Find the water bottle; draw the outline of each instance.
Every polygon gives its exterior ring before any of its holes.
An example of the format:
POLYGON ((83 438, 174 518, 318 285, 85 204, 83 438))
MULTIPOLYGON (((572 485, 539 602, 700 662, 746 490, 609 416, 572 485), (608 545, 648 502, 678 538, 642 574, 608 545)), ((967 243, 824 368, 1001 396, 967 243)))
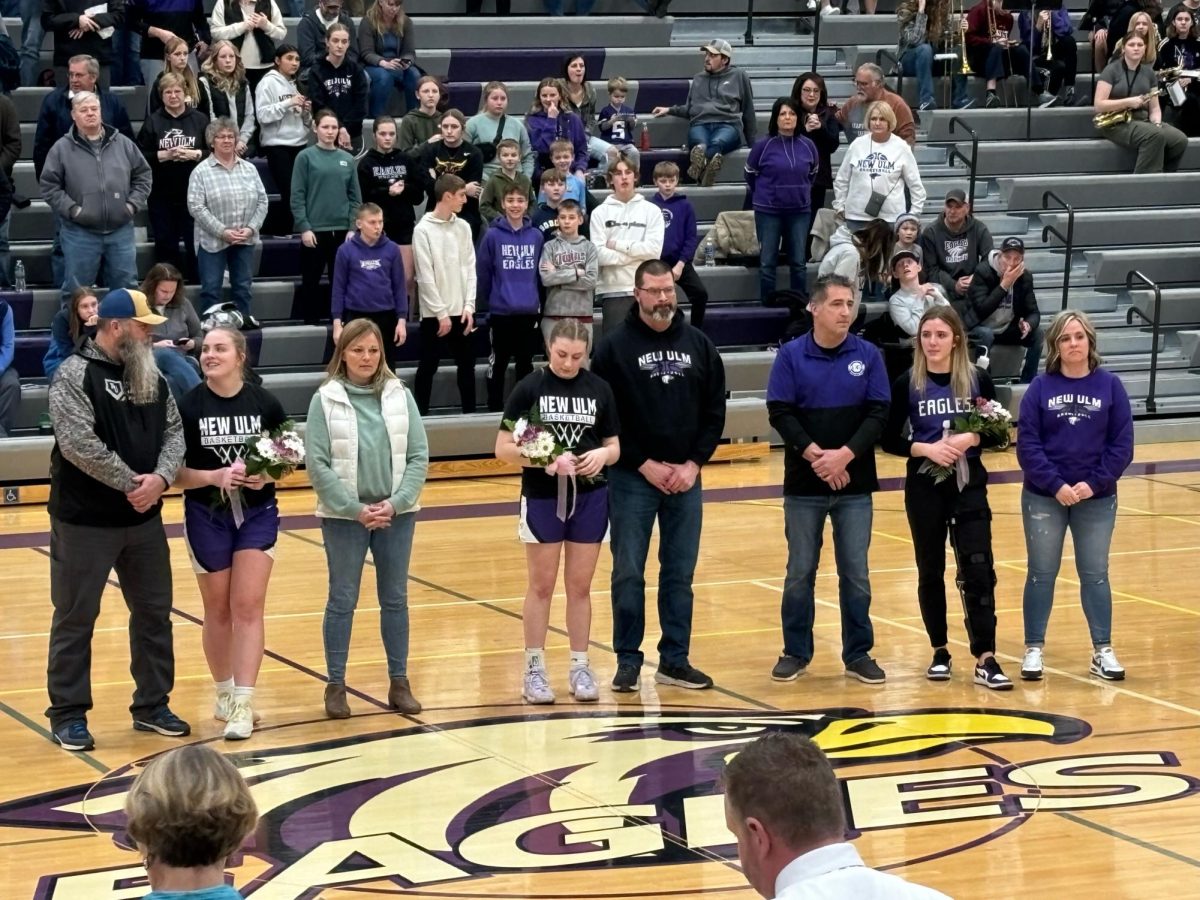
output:
POLYGON ((645 152, 651 150, 651 139, 647 122, 641 124, 640 143, 639 147, 640 151, 645 152))
POLYGON ((26 271, 22 260, 18 260, 15 265, 14 276, 15 288, 17 292, 25 292, 27 287, 26 278, 26 271))
POLYGON ((715 245, 711 233, 707 238, 704 245, 704 263, 705 267, 715 267, 715 245))

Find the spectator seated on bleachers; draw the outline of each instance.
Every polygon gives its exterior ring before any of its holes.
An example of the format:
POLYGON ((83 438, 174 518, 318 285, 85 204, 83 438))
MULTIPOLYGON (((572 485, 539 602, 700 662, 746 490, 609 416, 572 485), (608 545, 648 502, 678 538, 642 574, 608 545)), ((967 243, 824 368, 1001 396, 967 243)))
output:
POLYGON ((915 145, 916 131, 912 110, 901 97, 886 88, 882 69, 874 64, 869 63, 859 66, 855 73, 855 92, 837 112, 837 120, 846 132, 848 141, 852 143, 856 139, 867 133, 866 111, 872 103, 882 100, 891 108, 895 117, 893 132, 910 145, 915 145))
POLYGON ((348 56, 352 31, 340 23, 333 23, 326 34, 327 54, 316 61, 308 72, 307 91, 314 113, 328 108, 336 114, 341 125, 337 143, 340 148, 356 156, 361 152, 363 145, 362 129, 368 111, 369 79, 361 67, 348 56))
POLYGON ((59 309, 52 320, 50 342, 43 359, 43 371, 46 379, 51 381, 61 362, 73 354, 83 338, 94 336, 97 317, 98 301, 91 287, 79 287, 74 290, 67 306, 59 309))
POLYGON ((496 149, 501 140, 510 139, 518 143, 520 172, 532 180, 536 159, 527 131, 519 118, 507 116, 509 100, 507 85, 501 81, 490 81, 484 86, 482 107, 478 113, 467 120, 466 140, 477 147, 484 155, 483 181, 484 185, 500 167, 498 151, 490 154, 485 148, 487 144, 496 149))
POLYGON ((550 155, 552 144, 557 140, 568 140, 574 149, 574 158, 571 168, 573 172, 581 177, 586 177, 588 156, 588 142, 585 128, 580 117, 565 107, 563 96, 564 89, 560 79, 547 77, 539 82, 530 112, 525 116, 524 123, 529 135, 531 145, 536 155, 536 174, 553 167, 550 155))
POLYGON ((834 274, 852 280, 858 287, 862 300, 882 298, 890 276, 889 265, 893 236, 891 226, 882 220, 873 220, 858 232, 852 232, 843 225, 830 238, 828 251, 822 257, 818 272, 819 279, 834 274))
POLYGON ((420 77, 417 86, 418 107, 407 111, 398 126, 396 147, 417 160, 428 143, 435 137, 440 141, 440 110, 444 108, 447 96, 439 79, 429 75, 420 77))
MULTIPOLYGON (((974 73, 986 79, 986 108, 996 108, 1004 105, 998 93, 998 84, 1013 75, 1027 75, 1030 68, 1029 48, 1027 44, 1009 39, 1014 23, 1014 16, 1003 8, 1003 0, 981 0, 968 11, 965 38, 967 58, 974 73)), ((1035 68, 1032 89, 1040 94, 1042 90, 1040 73, 1035 68)), ((1046 102, 1049 97, 1041 97, 1038 102, 1046 102)))
POLYGON ((202 380, 197 359, 203 335, 200 321, 193 306, 186 296, 183 276, 176 267, 166 263, 158 263, 150 269, 140 288, 155 312, 167 320, 154 327, 152 333, 153 351, 157 367, 166 380, 177 405, 187 393, 202 380))
MULTIPOLYGON (((1112 18, 1124 5, 1124 0, 1092 0, 1080 23, 1080 28, 1089 32, 1089 39, 1092 45, 1094 70, 1099 71, 1107 64, 1110 49, 1109 28, 1112 18)), ((1114 44, 1119 35, 1114 34, 1110 42, 1114 44)))
POLYGON ((357 33, 357 41, 360 64, 364 66, 370 81, 370 95, 369 114, 373 118, 386 112, 393 92, 398 89, 404 93, 407 111, 418 107, 416 88, 422 72, 415 64, 415 44, 412 20, 404 13, 402 0, 377 0, 360 20, 357 33))
POLYGON ((998 251, 994 251, 976 269, 965 301, 952 303, 962 319, 972 348, 982 351, 984 358, 994 344, 1019 345, 1025 348, 1025 357, 1020 376, 1020 383, 1028 384, 1037 373, 1042 351, 1043 333, 1040 327, 1040 312, 1035 294, 1032 274, 1026 270, 1024 262, 1025 244, 1019 237, 1008 237, 1003 240, 998 251))
POLYGON ((564 60, 561 76, 565 91, 564 104, 566 109, 577 114, 581 119, 587 136, 589 160, 597 160, 599 175, 605 175, 609 166, 616 160, 617 149, 598 136, 595 90, 587 79, 586 60, 582 54, 572 52, 564 60))
MULTIPOLYGON (((308 70, 327 55, 326 36, 329 28, 336 22, 343 24, 353 35, 355 27, 351 16, 343 10, 343 0, 319 0, 316 7, 305 13, 297 25, 296 36, 300 54, 302 84, 307 77, 308 70)), ((357 62, 358 54, 357 46, 351 46, 346 55, 353 61, 357 62)))
MULTIPOLYGON (((902 0, 897 9, 897 17, 900 28, 897 51, 902 72, 906 76, 915 76, 918 83, 919 108, 923 111, 937 108, 933 82, 937 49, 948 29, 951 6, 947 0, 902 0)), ((966 95, 966 76, 938 61, 939 74, 951 76, 952 108, 959 109, 967 108, 972 102, 966 95)))
POLYGON ((609 79, 606 86, 609 94, 609 103, 598 112, 597 129, 601 139, 629 157, 640 172, 640 152, 633 139, 638 122, 634 109, 626 104, 628 93, 628 81, 619 75, 609 79))
POLYGON ((949 301, 943 289, 937 283, 922 283, 920 277, 922 262, 922 254, 919 246, 894 252, 890 261, 891 276, 899 283, 899 287, 888 299, 889 316, 898 336, 907 346, 911 346, 916 335, 921 318, 928 309, 936 305, 949 306, 949 301))
MULTIPOLYGON (((1196 13, 1181 3, 1172 10, 1172 18, 1165 31, 1166 37, 1159 47, 1154 66, 1156 70, 1178 66, 1194 71, 1200 63, 1200 35, 1197 31, 1196 13)), ((1169 89, 1172 99, 1165 114, 1171 123, 1189 137, 1200 137, 1200 79, 1190 78, 1180 78, 1177 83, 1178 87, 1169 89)))
MULTIPOLYGON (((1065 0, 1057 10, 1038 10, 1037 15, 1037 26, 1033 34, 1034 68, 1049 71, 1049 83, 1042 88, 1047 92, 1042 95, 1041 106, 1046 107, 1060 103, 1069 106, 1074 103, 1076 75, 1078 64, 1075 30, 1065 0), (1048 28, 1052 37, 1048 45, 1045 39, 1048 28)), ((1018 15, 1018 25, 1023 43, 1028 44, 1030 40, 1028 12, 1018 15)))
MULTIPOLYGON (((285 40, 287 35, 281 11, 275 0, 217 0, 213 8, 211 20, 211 34, 214 42, 229 41, 234 48, 250 81, 251 92, 272 65, 277 44, 285 40)), ((216 52, 215 45, 210 51, 216 52)))
POLYGON ((44 5, 44 24, 53 34, 53 63, 56 84, 67 84, 69 60, 74 56, 87 54, 96 59, 105 75, 103 79, 104 87, 108 87, 107 69, 111 62, 115 29, 125 29, 125 3, 120 0, 99 6, 89 0, 51 0, 44 5))
POLYGON ((880 100, 867 107, 866 116, 870 130, 851 144, 842 161, 835 180, 833 207, 850 230, 857 231, 872 219, 880 219, 891 224, 905 211, 920 216, 926 196, 926 192, 911 148, 900 136, 894 133, 896 122, 894 111, 886 101, 880 100))
POLYGON ((13 365, 15 353, 15 329, 14 314, 7 302, 0 300, 0 438, 7 437, 12 427, 21 392, 19 377, 13 365))
POLYGON ((224 117, 233 120, 238 130, 237 153, 243 156, 257 149, 256 132, 257 125, 254 108, 253 87, 234 46, 229 40, 222 39, 216 41, 208 58, 204 62, 199 80, 200 100, 197 108, 208 117, 209 121, 224 117))
POLYGON ((185 103, 183 78, 173 73, 163 73, 157 82, 164 104, 162 109, 153 113, 144 121, 138 137, 138 144, 150 166, 153 178, 149 199, 149 212, 154 235, 156 260, 170 263, 190 277, 195 277, 196 263, 193 220, 187 209, 188 182, 193 171, 208 151, 204 133, 210 121, 205 114, 185 103))
POLYGON ((965 298, 975 270, 980 262, 987 259, 993 248, 993 240, 987 225, 971 215, 972 209, 963 190, 955 188, 946 192, 942 214, 924 229, 920 241, 924 265, 929 279, 940 285, 949 299, 958 300, 965 298))
POLYGON ((151 170, 135 143, 100 120, 100 100, 95 93, 79 92, 71 99, 74 127, 50 149, 40 181, 43 198, 60 218, 65 277, 62 286, 64 304, 75 287, 95 284, 103 262, 109 288, 126 287, 136 280, 136 249, 133 220, 136 214, 145 209, 152 182, 151 170))
POLYGON ((1128 114, 1124 121, 1115 121, 1099 130, 1102 136, 1116 144, 1137 152, 1133 174, 1144 174, 1176 171, 1187 148, 1187 136, 1173 126, 1163 123, 1161 102, 1156 93, 1157 81, 1153 70, 1142 65, 1149 47, 1140 35, 1130 34, 1123 41, 1121 58, 1111 63, 1096 77, 1094 103, 1097 114, 1128 114))
POLYGON ((725 155, 742 146, 752 143, 756 137, 757 121, 750 78, 745 71, 732 65, 733 50, 729 42, 722 39, 714 39, 701 48, 704 55, 704 70, 692 79, 685 104, 668 107, 657 107, 652 111, 655 117, 670 115, 688 119, 689 166, 686 174, 693 180, 707 187, 715 182, 725 155))
POLYGON ((224 275, 228 270, 232 300, 249 326, 258 325, 251 315, 254 246, 259 242, 260 232, 268 211, 268 198, 256 166, 237 155, 238 133, 232 119, 219 118, 208 124, 204 137, 213 154, 192 171, 187 190, 187 207, 196 224, 197 262, 201 286, 200 303, 202 310, 219 303, 224 275))

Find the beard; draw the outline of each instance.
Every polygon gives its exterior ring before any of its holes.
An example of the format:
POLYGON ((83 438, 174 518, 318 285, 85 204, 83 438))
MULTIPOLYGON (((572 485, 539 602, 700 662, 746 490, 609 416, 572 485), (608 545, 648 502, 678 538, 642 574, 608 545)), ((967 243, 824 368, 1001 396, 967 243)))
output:
POLYGON ((160 381, 160 376, 151 345, 127 330, 122 332, 117 347, 124 369, 124 379, 127 395, 134 405, 148 405, 157 401, 160 381))
POLYGON ((660 322, 670 322, 674 317, 677 307, 675 302, 656 304, 649 314, 651 319, 660 322))

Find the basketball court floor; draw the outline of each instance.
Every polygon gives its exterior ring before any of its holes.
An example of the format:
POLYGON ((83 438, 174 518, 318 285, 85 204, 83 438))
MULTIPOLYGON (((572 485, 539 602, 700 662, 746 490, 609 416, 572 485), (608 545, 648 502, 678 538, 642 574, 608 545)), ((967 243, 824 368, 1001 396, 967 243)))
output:
MULTIPOLYGON (((418 897, 609 898, 754 897, 737 868, 717 781, 723 760, 766 730, 793 730, 814 736, 836 764, 856 845, 868 862, 959 897, 1200 897, 1200 443, 1139 445, 1134 466, 1120 484, 1120 508, 1111 564, 1116 649, 1129 674, 1122 684, 1088 676, 1089 647, 1068 542, 1047 644, 1047 678, 1000 694, 975 686, 951 576, 953 681, 933 685, 922 676, 930 655, 915 600, 916 577, 899 484, 902 461, 882 457, 871 553, 877 657, 889 675, 885 686, 866 686, 843 676, 831 543, 817 583, 817 654, 807 676, 786 685, 768 677, 780 648, 779 607, 786 553, 780 499, 782 455, 706 468, 704 536, 697 575, 692 661, 716 679, 714 690, 696 692, 653 685, 657 621, 651 596, 641 694, 616 696, 605 687, 599 704, 573 704, 566 691, 567 650, 559 596, 547 648, 558 704, 534 709, 519 699, 524 554, 515 537, 516 478, 498 477, 430 482, 412 559, 410 676, 425 712, 413 718, 389 713, 372 571, 365 573, 350 662, 352 719, 332 723, 323 717, 321 628, 326 565, 309 490, 281 491, 285 519, 267 604, 267 654, 255 703, 265 719, 249 742, 225 743, 211 713, 211 685, 199 644, 202 606, 179 535, 180 501, 167 502, 175 584, 176 712, 193 723, 192 737, 231 755, 251 783, 263 817, 256 833, 229 870, 233 883, 253 899, 418 897)), ((147 893, 144 871, 121 830, 123 794, 142 761, 179 743, 130 730, 127 615, 116 586, 107 591, 94 642, 94 753, 68 754, 47 741, 45 666, 49 608, 46 510, 25 506, 0 508, 0 889, 3 900, 123 900, 147 893)), ((1015 680, 1019 669, 1024 552, 1015 455, 988 455, 995 522, 1000 659, 1015 680)), ((604 550, 593 596, 593 665, 606 683, 614 671, 604 550)))

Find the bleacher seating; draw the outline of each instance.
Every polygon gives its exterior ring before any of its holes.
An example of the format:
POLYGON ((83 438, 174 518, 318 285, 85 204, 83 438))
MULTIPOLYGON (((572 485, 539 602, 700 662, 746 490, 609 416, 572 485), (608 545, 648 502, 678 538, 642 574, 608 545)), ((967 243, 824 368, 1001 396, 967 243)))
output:
MULTIPOLYGON (((1049 189, 1074 207, 1074 249, 1070 264, 1070 303, 1093 314, 1106 364, 1120 372, 1140 414, 1147 387, 1151 334, 1141 319, 1125 322, 1130 305, 1150 315, 1149 292, 1124 290, 1125 275, 1132 267, 1163 283, 1158 385, 1160 412, 1200 412, 1200 330, 1187 328, 1200 322, 1200 257, 1188 252, 1199 236, 1200 148, 1191 145, 1178 174, 1130 176, 1131 155, 1096 136, 1090 107, 1071 109, 1033 110, 1032 142, 1025 142, 1025 109, 934 111, 921 114, 916 152, 929 196, 924 219, 933 219, 948 188, 967 188, 969 173, 961 159, 950 160, 951 148, 969 156, 966 132, 949 124, 957 116, 980 135, 976 212, 998 238, 1016 233, 1025 239, 1042 313, 1051 316, 1060 306, 1064 252, 1055 237, 1042 238, 1043 224, 1065 233, 1067 214, 1054 204, 1043 210, 1043 194, 1049 189)), ((769 106, 809 64, 812 38, 796 29, 797 0, 757 0, 756 45, 743 45, 744 9, 719 0, 675 0, 666 19, 632 15, 629 0, 600 0, 590 20, 545 17, 539 0, 514 0, 515 18, 465 18, 464 0, 406 0, 406 11, 417 19, 420 66, 447 81, 453 102, 470 115, 478 108, 483 83, 496 77, 510 84, 510 110, 515 117, 527 110, 539 78, 558 73, 566 50, 583 52, 600 98, 607 78, 619 74, 630 80, 630 101, 639 112, 681 101, 700 62, 698 47, 716 35, 735 44, 735 61, 754 81, 760 130, 765 130, 769 106)), ((27 209, 13 211, 12 257, 24 260, 31 291, 6 295, 18 316, 18 367, 27 381, 17 428, 34 431, 46 407, 46 387, 37 376, 59 293, 49 282, 50 213, 39 196, 30 159, 36 115, 47 89, 23 87, 12 95, 22 122, 23 153, 14 173, 15 190, 35 199, 27 209)), ((264 240, 255 286, 255 312, 265 327, 249 334, 253 362, 292 415, 302 415, 332 349, 327 328, 298 325, 291 317, 298 278, 297 241, 283 238, 264 240)), ((701 270, 712 302, 706 329, 726 355, 730 391, 761 393, 785 312, 760 307, 755 269, 726 265, 701 270)), ((896 25, 885 0, 877 16, 844 15, 823 20, 818 65, 835 102, 852 95, 854 68, 883 49, 895 50, 896 25)), ((431 418, 434 455, 488 453, 495 423, 490 416, 438 415, 431 418)), ((714 188, 687 187, 703 229, 723 210, 742 208, 744 150, 730 154, 714 188)), ((642 184, 660 159, 683 162, 687 122, 666 117, 648 121, 652 150, 643 154, 642 184)), ((726 433, 731 437, 764 437, 769 433, 760 399, 740 400, 726 433)), ((136 129, 145 114, 145 88, 117 88, 136 129)), ((435 382, 434 407, 452 408, 458 396, 448 369, 435 382)), ((420 335, 413 328, 398 362, 403 376, 412 376, 420 335)), ((1091 64, 1085 35, 1080 34, 1079 92, 1090 93, 1091 64)), ((140 232, 138 253, 141 272, 152 262, 152 246, 140 232)), ((486 321, 477 337, 480 395, 487 334, 486 321)), ((265 165, 259 166, 273 203, 280 203, 265 165)), ((1014 386, 1003 394, 1015 412, 1021 388, 1014 386)), ((905 78, 902 92, 912 102, 916 79, 905 78)), ((9 34, 20 35, 19 21, 8 19, 9 34)), ((36 458, 36 441, 20 451, 36 458)), ((981 97, 980 79, 972 79, 972 93, 981 97)), ((42 51, 48 64, 52 37, 42 51)), ((1069 0, 1078 14, 1083 0, 1069 0)))

